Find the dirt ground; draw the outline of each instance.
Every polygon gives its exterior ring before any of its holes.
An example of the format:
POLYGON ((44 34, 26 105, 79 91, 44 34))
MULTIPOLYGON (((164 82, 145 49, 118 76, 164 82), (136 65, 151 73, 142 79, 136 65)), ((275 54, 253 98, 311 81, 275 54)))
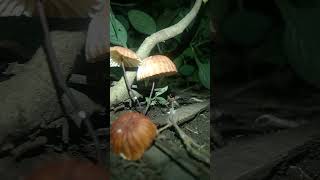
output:
MULTIPOLYGON (((137 161, 127 161, 111 153, 110 157, 111 173, 111 178, 114 179, 124 180, 128 179, 133 180, 141 180, 145 179, 160 180, 164 179, 166 180, 183 179, 187 180, 198 179, 209 179, 209 167, 200 162, 188 154, 182 141, 173 127, 171 127, 161 132, 158 136, 155 142, 150 149, 146 151, 142 159, 137 161), (166 147, 166 151, 160 148, 164 146, 166 147)), ((204 110, 200 111, 199 114, 190 120, 184 123, 179 125, 184 132, 199 144, 202 145, 203 150, 209 154, 210 150, 210 117, 209 106, 204 110)), ((191 100, 191 98, 195 98, 200 101, 207 101, 210 96, 209 91, 203 91, 200 93, 192 89, 191 90, 183 93, 179 93, 178 96, 177 101, 180 105, 178 109, 182 107, 198 103, 191 100)), ((147 114, 151 119, 157 119, 154 123, 159 126, 159 124, 165 124, 167 120, 165 116, 169 110, 166 106, 154 105, 147 114)), ((111 114, 115 119, 118 114, 126 110, 121 110, 115 114, 111 114)))

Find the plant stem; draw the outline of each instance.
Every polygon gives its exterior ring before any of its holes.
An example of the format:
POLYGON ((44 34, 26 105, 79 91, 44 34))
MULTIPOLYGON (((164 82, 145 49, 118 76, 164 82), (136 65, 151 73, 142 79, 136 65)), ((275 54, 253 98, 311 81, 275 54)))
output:
POLYGON ((146 115, 148 110, 151 103, 151 99, 154 89, 155 83, 153 80, 152 84, 152 88, 149 96, 149 100, 147 104, 147 106, 144 112, 144 115, 146 115))

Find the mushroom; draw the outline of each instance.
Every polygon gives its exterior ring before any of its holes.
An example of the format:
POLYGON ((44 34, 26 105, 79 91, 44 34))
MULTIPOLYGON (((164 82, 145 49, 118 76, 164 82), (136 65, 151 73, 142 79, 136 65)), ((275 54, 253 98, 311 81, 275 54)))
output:
POLYGON ((121 115, 112 123, 110 135, 110 142, 112 146, 112 151, 116 154, 127 160, 137 160, 141 158, 143 154, 149 147, 151 145, 157 134, 157 129, 155 124, 146 116, 140 113, 136 112, 126 112, 121 115))
POLYGON ((110 50, 112 60, 119 64, 119 65, 123 64, 126 67, 137 67, 140 65, 141 61, 139 57, 138 57, 136 53, 129 49, 124 47, 118 46, 113 46, 115 47, 111 47, 110 50))
MULTIPOLYGON (((152 88, 149 97, 150 100, 154 89, 155 83, 154 79, 156 78, 170 76, 178 73, 175 65, 168 57, 161 55, 153 55, 155 56, 150 56, 144 59, 141 65, 138 69, 137 74, 137 81, 148 79, 152 79, 152 88)), ((151 103, 151 101, 149 101, 145 110, 144 112, 145 116, 151 103)))
POLYGON ((125 82, 128 92, 129 97, 131 101, 136 100, 138 101, 139 106, 141 105, 136 97, 133 100, 132 95, 133 93, 130 86, 129 86, 125 70, 125 67, 137 67, 139 66, 141 62, 140 58, 136 55, 136 53, 131 50, 130 49, 118 46, 115 46, 110 48, 110 54, 111 60, 120 65, 121 65, 124 74, 124 78, 125 82))

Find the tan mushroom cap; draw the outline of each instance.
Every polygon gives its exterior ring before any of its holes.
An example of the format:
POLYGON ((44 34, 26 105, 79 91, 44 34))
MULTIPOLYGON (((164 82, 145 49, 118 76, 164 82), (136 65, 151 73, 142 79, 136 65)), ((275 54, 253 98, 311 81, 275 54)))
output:
POLYGON ((139 81, 145 79, 162 77, 169 76, 176 74, 177 74, 177 70, 175 65, 168 57, 161 55, 153 55, 155 56, 146 57, 148 58, 144 59, 141 65, 142 66, 139 66, 137 73, 137 80, 139 81))
POLYGON ((136 55, 136 53, 131 50, 130 49, 118 46, 115 46, 110 48, 110 55, 112 60, 118 64, 121 65, 122 61, 123 62, 125 67, 135 67, 139 66, 141 62, 140 58, 136 55))

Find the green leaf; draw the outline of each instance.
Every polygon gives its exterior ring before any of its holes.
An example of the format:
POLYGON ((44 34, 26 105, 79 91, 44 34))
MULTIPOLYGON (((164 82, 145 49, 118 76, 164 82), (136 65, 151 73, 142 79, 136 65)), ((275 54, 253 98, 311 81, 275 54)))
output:
POLYGON ((155 98, 158 103, 162 105, 167 105, 168 103, 168 102, 165 98, 161 97, 157 97, 155 98))
POLYGON ((156 91, 155 95, 156 97, 161 95, 167 91, 168 90, 168 86, 166 86, 162 88, 156 88, 155 91, 156 91))
POLYGON ((174 64, 175 62, 176 68, 180 69, 179 68, 183 65, 183 59, 184 59, 181 55, 179 56, 178 57, 174 59, 174 64))
POLYGON ((184 60, 188 58, 193 59, 194 59, 194 54, 191 48, 189 48, 191 47, 187 48, 176 58, 175 58, 174 62, 177 68, 180 69, 181 65, 182 67, 184 63, 184 60))
POLYGON ((122 46, 126 47, 127 45, 127 32, 125 28, 121 23, 121 22, 116 19, 112 11, 110 13, 110 42, 113 44, 122 46))
POLYGON ((126 28, 124 29, 129 30, 130 26, 129 21, 122 15, 116 15, 116 19, 120 22, 121 22, 121 24, 126 28))
POLYGON ((173 24, 173 20, 174 20, 178 13, 178 11, 174 10, 173 10, 166 8, 163 13, 164 14, 161 14, 157 20, 157 29, 160 30, 166 28, 171 25, 173 24))
POLYGON ((185 64, 180 67, 182 68, 179 68, 179 73, 180 73, 185 76, 189 76, 193 74, 192 73, 195 71, 195 67, 187 64, 185 64))
POLYGON ((141 11, 137 10, 130 10, 128 13, 129 20, 132 25, 134 28, 136 30, 141 33, 145 34, 150 35, 156 32, 156 24, 153 18, 149 15, 141 11))
POLYGON ((193 59, 195 55, 192 49, 193 48, 188 47, 190 48, 186 48, 182 54, 185 58, 187 57, 193 59))

